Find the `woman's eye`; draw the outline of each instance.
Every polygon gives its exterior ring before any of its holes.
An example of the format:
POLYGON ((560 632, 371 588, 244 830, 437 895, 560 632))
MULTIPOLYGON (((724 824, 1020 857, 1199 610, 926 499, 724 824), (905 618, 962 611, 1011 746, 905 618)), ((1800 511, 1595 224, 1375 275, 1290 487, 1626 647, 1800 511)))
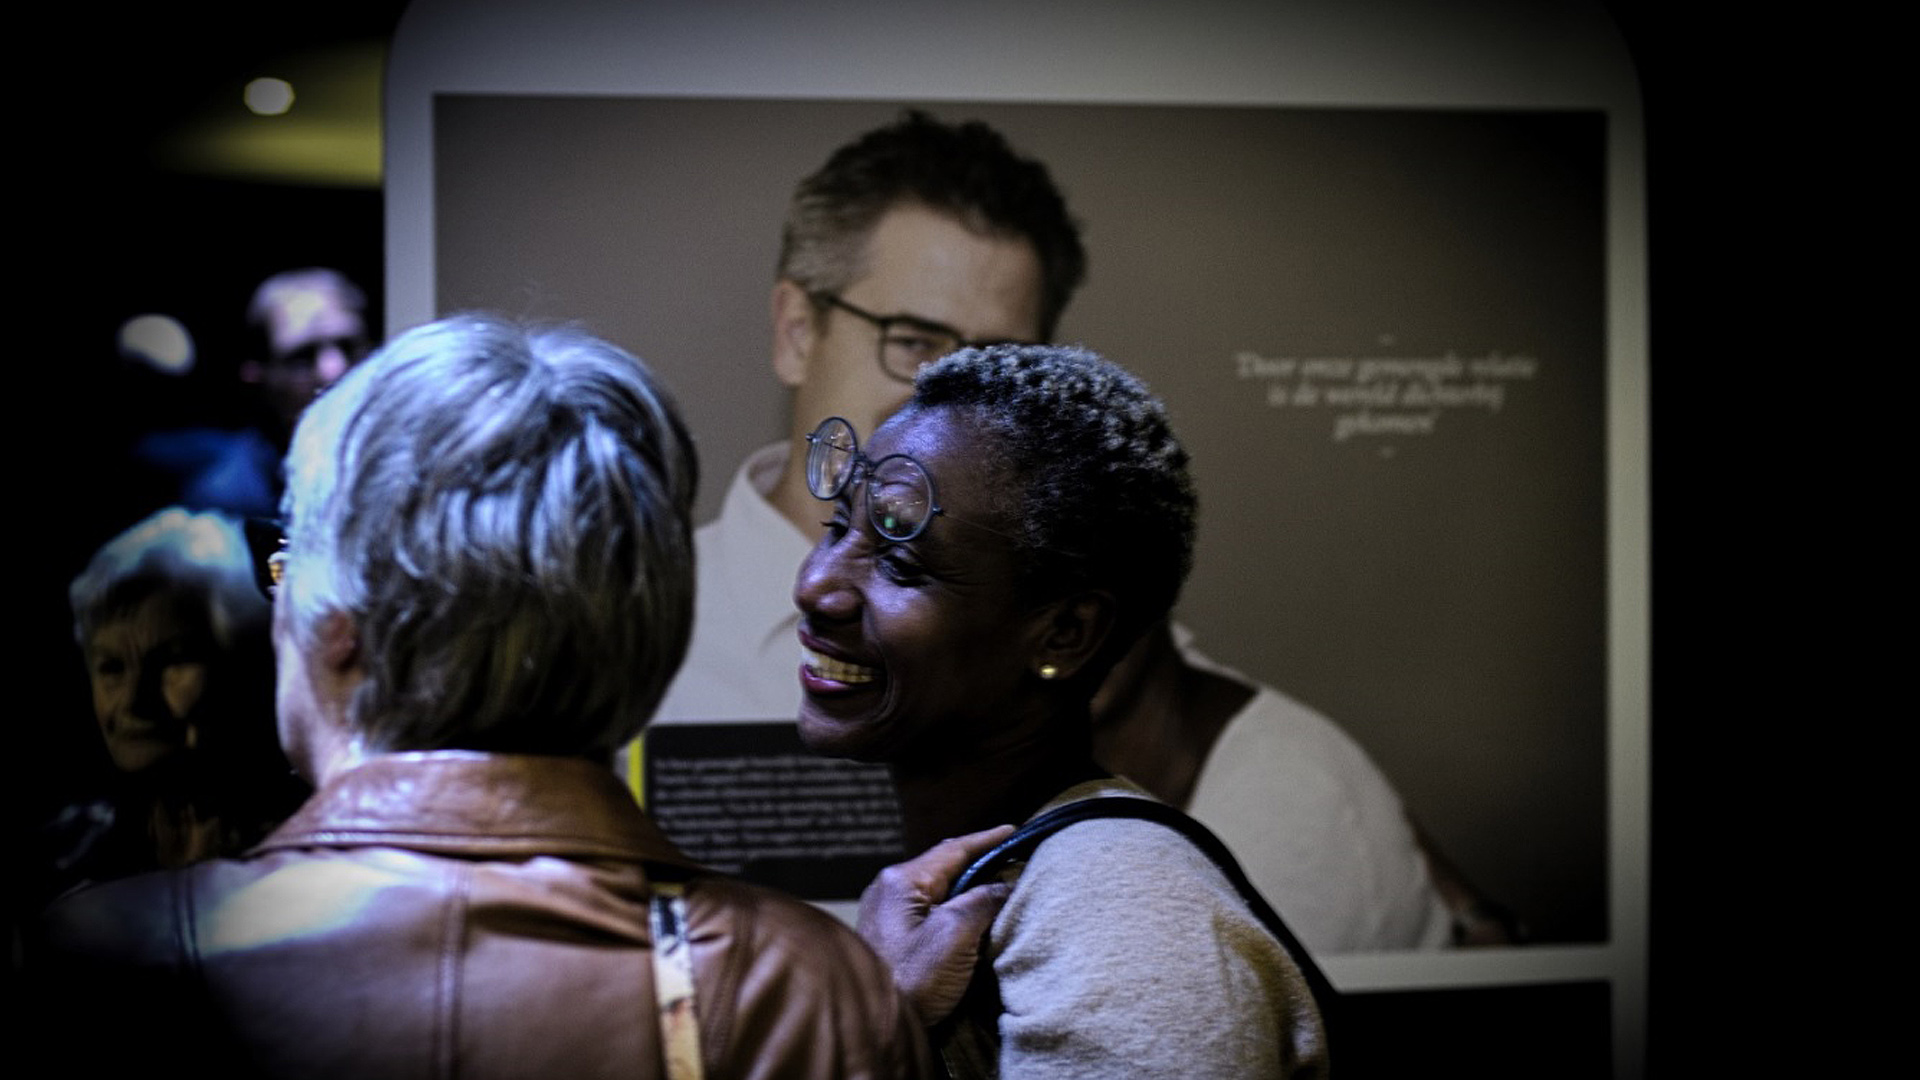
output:
POLYGON ((897 547, 892 547, 880 555, 879 562, 882 570, 890 580, 905 584, 918 583, 926 578, 926 570, 897 547))

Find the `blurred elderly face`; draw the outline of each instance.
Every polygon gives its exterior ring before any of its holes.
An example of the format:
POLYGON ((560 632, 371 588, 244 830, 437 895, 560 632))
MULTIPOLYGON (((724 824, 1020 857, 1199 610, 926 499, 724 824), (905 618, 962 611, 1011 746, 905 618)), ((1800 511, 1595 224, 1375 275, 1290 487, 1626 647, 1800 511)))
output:
POLYGON ((96 720, 116 770, 130 774, 149 770, 194 748, 199 736, 197 711, 207 694, 207 680, 215 649, 207 617, 188 597, 162 592, 101 623, 87 640, 86 651, 96 720))

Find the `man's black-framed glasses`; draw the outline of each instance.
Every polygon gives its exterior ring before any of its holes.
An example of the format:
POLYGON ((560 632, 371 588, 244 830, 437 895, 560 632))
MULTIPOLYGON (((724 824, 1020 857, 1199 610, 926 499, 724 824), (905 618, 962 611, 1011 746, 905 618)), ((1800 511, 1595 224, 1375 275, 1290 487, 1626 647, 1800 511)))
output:
POLYGON ((278 519, 248 518, 243 522, 243 530, 251 557, 255 582, 263 596, 271 602, 283 578, 286 558, 286 538, 283 524, 278 519))
POLYGON ((903 542, 919 537, 933 517, 944 512, 937 504, 932 478, 921 463, 906 454, 891 454, 874 462, 860 451, 852 425, 841 417, 829 417, 806 437, 809 445, 805 471, 809 490, 817 498, 828 501, 839 497, 850 485, 864 480, 868 517, 877 533, 888 541, 903 542))
POLYGON ((921 367, 963 347, 1003 344, 1008 342, 969 339, 953 328, 938 322, 910 315, 882 316, 851 304, 835 293, 815 292, 810 295, 816 303, 844 311, 875 326, 878 331, 878 361, 883 371, 892 378, 910 384, 921 367))

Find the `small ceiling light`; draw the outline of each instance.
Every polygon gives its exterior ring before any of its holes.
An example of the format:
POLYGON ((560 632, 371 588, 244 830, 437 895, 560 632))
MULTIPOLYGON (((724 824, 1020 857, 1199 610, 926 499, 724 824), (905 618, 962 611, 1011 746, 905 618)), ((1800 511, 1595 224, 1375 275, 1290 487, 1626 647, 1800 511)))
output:
POLYGON ((243 99, 247 107, 257 115, 270 116, 285 114, 290 108, 294 99, 293 87, 285 80, 269 77, 261 77, 250 81, 245 87, 243 99))

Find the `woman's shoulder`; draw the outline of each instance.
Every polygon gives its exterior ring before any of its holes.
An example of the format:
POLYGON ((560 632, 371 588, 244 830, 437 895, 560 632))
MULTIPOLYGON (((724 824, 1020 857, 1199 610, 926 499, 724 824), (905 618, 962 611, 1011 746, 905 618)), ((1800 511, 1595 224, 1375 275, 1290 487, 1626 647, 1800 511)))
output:
POLYGON ((1124 817, 1097 817, 1070 824, 1042 841, 1021 873, 989 939, 1002 1002, 1003 1076, 1040 1062, 1075 1075, 1276 1076, 1281 1022, 1303 997, 1289 960, 1216 866, 1190 839, 1161 822, 1124 817))
MULTIPOLYGON (((1206 923, 1221 919, 1258 924, 1224 874, 1196 844, 1166 823, 1123 815, 1089 817, 1061 828, 1039 842, 1016 880, 1000 923, 1035 918, 1052 927, 1064 919, 1067 931, 1112 932, 1090 926, 1104 919, 1126 918, 1128 925, 1153 926, 1207 913, 1206 923)), ((1049 803, 1043 811, 1098 798, 1136 798, 1163 806, 1127 780, 1108 779, 1079 785, 1049 803)))

